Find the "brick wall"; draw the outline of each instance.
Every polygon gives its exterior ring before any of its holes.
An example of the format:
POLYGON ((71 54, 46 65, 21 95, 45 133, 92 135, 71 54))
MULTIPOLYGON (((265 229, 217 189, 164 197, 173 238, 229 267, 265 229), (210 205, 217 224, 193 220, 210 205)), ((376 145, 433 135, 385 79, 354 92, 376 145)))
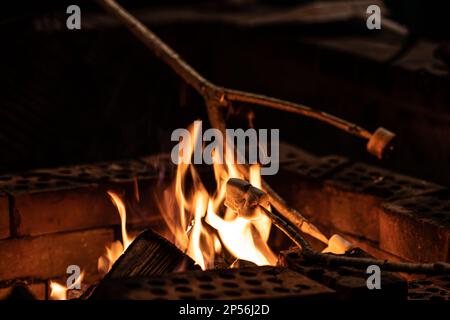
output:
POLYGON ((37 170, 20 174, 0 176, 0 264, 0 299, 5 298, 11 293, 13 287, 20 285, 27 287, 38 299, 46 299, 49 295, 49 280, 65 281, 67 265, 78 265, 84 271, 86 281, 93 282, 100 278, 97 269, 97 260, 104 252, 106 246, 120 238, 119 226, 120 220, 117 210, 110 201, 107 191, 112 190, 120 194, 126 200, 128 228, 134 231, 138 231, 159 221, 153 199, 156 186, 160 183, 159 177, 160 169, 151 158, 142 158, 135 161, 59 168, 48 170, 37 170))
POLYGON ((315 157, 291 148, 290 163, 284 165, 281 173, 272 179, 272 184, 287 201, 330 235, 335 232, 343 235, 374 256, 396 260, 428 262, 441 261, 450 261, 450 194, 446 188, 429 182, 398 174, 376 167, 354 162, 339 156, 315 157))

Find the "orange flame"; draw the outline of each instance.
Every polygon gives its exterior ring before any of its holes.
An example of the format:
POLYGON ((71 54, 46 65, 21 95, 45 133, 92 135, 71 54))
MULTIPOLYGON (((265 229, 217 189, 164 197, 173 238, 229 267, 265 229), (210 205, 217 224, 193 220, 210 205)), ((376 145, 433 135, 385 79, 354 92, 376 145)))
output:
POLYGON ((67 294, 68 290, 70 290, 74 289, 77 285, 81 284, 82 281, 84 277, 84 272, 81 272, 81 273, 74 282, 71 286, 67 287, 66 286, 55 281, 50 281, 50 299, 53 300, 67 300, 67 294))
POLYGON ((121 228, 122 242, 116 241, 110 244, 106 249, 105 254, 98 259, 98 265, 97 263, 99 273, 106 274, 111 268, 114 263, 122 254, 134 240, 134 238, 129 237, 127 232, 126 225, 126 208, 124 203, 120 197, 115 193, 111 191, 107 192, 118 211, 120 216, 121 228))
MULTIPOLYGON (((257 212, 250 220, 240 217, 229 209, 224 210, 223 202, 225 197, 226 183, 229 178, 243 178, 234 162, 234 153, 227 149, 225 153, 225 164, 221 164, 216 153, 212 153, 216 190, 212 196, 208 193, 194 166, 180 161, 177 167, 176 177, 171 187, 165 190, 163 194, 163 200, 159 203, 161 214, 167 225, 168 232, 164 235, 188 255, 204 270, 214 267, 214 263, 216 256, 221 254, 224 248, 236 258, 247 260, 259 265, 275 265, 278 259, 267 244, 271 227, 271 220, 261 212, 257 212), (187 183, 191 186, 189 195, 185 191, 187 183)), ((194 152, 195 142, 200 132, 194 125, 189 128, 192 138, 189 145, 184 150, 190 158, 194 152)), ((252 165, 250 172, 250 183, 257 187, 261 188, 260 166, 252 165)), ((180 152, 179 157, 187 158, 180 152)))

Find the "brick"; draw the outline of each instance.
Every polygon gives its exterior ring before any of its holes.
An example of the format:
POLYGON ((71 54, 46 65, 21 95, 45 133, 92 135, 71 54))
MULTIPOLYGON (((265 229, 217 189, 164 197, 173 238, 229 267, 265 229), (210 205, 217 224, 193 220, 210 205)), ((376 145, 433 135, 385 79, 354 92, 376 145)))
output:
POLYGON ((328 207, 329 203, 323 195, 323 187, 321 182, 306 177, 292 168, 287 168, 283 166, 280 170, 277 175, 264 177, 265 181, 285 200, 288 205, 296 209, 303 215, 309 218, 310 221, 327 226, 328 218, 328 207))
POLYGON ((385 203, 381 206, 380 213, 380 248, 396 255, 410 260, 423 262, 446 261, 450 261, 449 253, 450 243, 450 200, 436 195, 434 196, 427 196, 404 199, 385 203))
POLYGON ((50 175, 49 169, 43 172, 36 170, 34 171, 26 172, 21 174, 17 174, 0 177, 0 189, 10 194, 15 194, 39 192, 60 189, 73 188, 84 184, 80 181, 68 179, 55 173, 50 175))
POLYGON ((8 297, 8 296, 11 292, 14 286, 14 285, 21 284, 25 286, 33 295, 37 300, 45 300, 46 298, 46 283, 32 283, 28 284, 27 282, 19 281, 15 281, 17 282, 13 285, 6 287, 0 288, 0 300, 3 300, 8 297))
POLYGON ((441 301, 443 300, 450 301, 450 276, 446 275, 442 276, 433 276, 422 279, 409 282, 408 297, 409 300, 428 300, 441 301))
POLYGON ((338 188, 333 185, 326 182, 308 177, 299 172, 288 171, 284 169, 280 171, 278 178, 272 178, 273 186, 289 204, 306 216, 314 223, 319 224, 327 229, 331 229, 351 234, 369 239, 373 241, 378 241, 379 232, 378 213, 376 206, 380 202, 375 196, 345 190, 338 188))
POLYGON ((307 154, 305 155, 302 153, 298 153, 292 162, 282 163, 282 169, 290 172, 294 172, 300 174, 306 178, 319 179, 323 179, 342 167, 349 164, 349 159, 335 155, 331 155, 319 158, 307 154))
POLYGON ((327 183, 339 189, 356 193, 373 195, 380 199, 389 200, 417 196, 436 192, 446 189, 443 187, 429 182, 403 175, 398 174, 387 170, 361 163, 355 163, 344 168, 332 176, 327 183))
POLYGON ((298 300, 329 299, 334 297, 334 291, 306 277, 286 268, 276 268, 268 266, 260 266, 241 269, 215 269, 203 271, 193 271, 173 273, 168 274, 163 277, 159 276, 144 278, 138 278, 104 279, 92 295, 90 299, 109 300, 107 299, 120 300, 185 299, 232 300, 278 299, 289 298, 298 300))
POLYGON ((280 164, 286 164, 291 163, 295 164, 302 163, 310 163, 316 161, 317 157, 313 155, 308 153, 301 149, 293 145, 283 142, 281 142, 279 146, 279 160, 280 164))
MULTIPOLYGON (((436 240, 442 243, 439 248, 418 250, 410 245, 416 241, 397 238, 397 251, 391 252, 392 246, 385 245, 388 241, 394 243, 391 235, 386 235, 386 230, 391 230, 386 226, 381 227, 380 207, 383 202, 428 196, 445 191, 444 187, 428 182, 360 163, 351 163, 345 158, 333 156, 319 158, 310 156, 304 157, 297 154, 293 161, 283 164, 279 174, 275 177, 268 177, 269 182, 285 199, 288 203, 310 219, 314 223, 321 226, 326 230, 362 238, 376 244, 384 237, 385 246, 382 251, 389 252, 400 259, 409 260, 415 260, 419 255, 427 255, 424 251, 428 251, 428 256, 441 257, 448 257, 446 238, 442 231, 414 220, 416 216, 410 216, 410 219, 400 218, 406 225, 409 221, 417 226, 416 231, 410 234, 411 238, 416 234, 421 232, 425 242, 429 234, 436 239, 427 242, 433 247, 432 241, 436 240), (398 242, 399 240, 411 242, 409 246, 398 242), (400 253, 409 249, 410 253, 400 253)), ((446 213, 438 210, 434 215, 441 216, 446 213)), ((385 218, 383 222, 386 225, 389 221, 385 218)), ((396 234, 402 234, 400 227, 396 234)), ((291 149, 290 153, 295 154, 291 149)))
POLYGON ((17 231, 19 236, 34 236, 64 231, 68 231, 98 227, 103 227, 120 223, 119 216, 117 210, 111 202, 107 194, 105 189, 93 186, 80 188, 49 191, 21 194, 15 196, 15 209, 18 216, 19 222, 17 231))
POLYGON ((282 168, 287 171, 297 173, 292 176, 286 176, 285 179, 296 179, 294 183, 287 184, 291 190, 287 192, 288 196, 287 200, 312 220, 326 227, 336 229, 342 232, 365 238, 375 242, 379 241, 379 212, 378 207, 382 201, 422 195, 431 194, 444 189, 442 186, 402 175, 396 174, 386 170, 360 163, 350 164, 345 158, 334 156, 328 156, 316 160, 289 164, 282 168))
MULTIPOLYGON (((27 172, 21 174, 5 176, 0 179, 0 189, 5 190, 14 197, 17 232, 19 236, 34 236, 58 232, 116 225, 120 222, 117 211, 106 194, 106 190, 112 190, 124 195, 127 203, 129 220, 137 222, 148 219, 159 209, 155 206, 155 190, 159 188, 160 172, 170 173, 173 166, 164 158, 147 157, 136 160, 63 167, 51 169, 40 169, 27 172), (135 184, 137 180, 139 188, 139 202, 135 197, 135 184)), ((0 219, 0 228, 4 223, 0 219)), ((0 239, 2 234, 0 229, 0 239)))
POLYGON ((378 253, 385 253, 381 256, 393 256, 396 260, 423 261, 448 260, 450 255, 448 230, 450 229, 450 205, 447 198, 441 196, 446 192, 444 187, 431 183, 360 163, 351 164, 338 157, 331 165, 325 161, 328 157, 314 159, 310 158, 304 159, 296 157, 298 161, 284 164, 277 177, 269 177, 269 183, 294 207, 326 231, 331 231, 366 240, 379 248, 378 253), (422 207, 405 210, 402 206, 412 200, 417 207, 420 203, 422 207), (317 170, 321 163, 327 163, 324 170, 317 170), (430 203, 427 208, 422 205, 430 203))
POLYGON ((334 182, 333 177, 346 170, 349 165, 348 159, 337 156, 327 156, 322 158, 310 159, 288 164, 283 166, 278 180, 274 180, 275 189, 280 192, 287 202, 304 214, 314 223, 319 224, 329 229, 336 229, 340 231, 369 239, 373 241, 378 241, 378 217, 375 207, 380 201, 373 195, 364 193, 350 185, 343 186, 334 182))
POLYGON ((309 217, 311 221, 315 221, 323 225, 329 225, 329 200, 324 196, 323 185, 323 178, 329 175, 343 166, 349 161, 345 158, 337 156, 330 156, 319 158, 306 154, 298 153, 295 158, 295 162, 287 163, 282 165, 278 174, 274 176, 269 176, 265 178, 285 200, 303 214, 309 217))
POLYGON ((0 280, 5 280, 29 277, 43 279, 48 279, 65 274, 68 265, 74 264, 79 265, 81 269, 89 273, 94 273, 97 268, 97 258, 103 254, 106 245, 112 242, 114 238, 114 233, 112 229, 95 229, 93 230, 55 234, 30 238, 14 239, 9 239, 0 241, 0 250, 1 254, 0 265, 0 280))
POLYGON ((8 199, 6 195, 1 193, 0 194, 0 239, 2 239, 6 238, 10 236, 10 221, 9 208, 8 199))
POLYGON ((378 199, 370 195, 355 193, 337 189, 331 186, 326 186, 324 189, 324 197, 328 198, 329 203, 328 208, 328 223, 340 231, 365 238, 374 241, 379 241, 379 220, 377 207, 379 203, 378 199))
POLYGON ((374 241, 379 241, 380 237, 380 220, 378 208, 382 201, 433 193, 444 189, 443 187, 432 183, 398 174, 382 169, 360 163, 356 163, 339 170, 325 182, 324 197, 328 197, 329 205, 328 207, 329 213, 328 219, 330 224, 341 231, 365 238, 374 241))
MULTIPOLYGON (((350 242, 356 247, 361 249, 365 252, 370 255, 379 258, 377 259, 388 260, 394 262, 401 262, 410 261, 403 258, 396 256, 389 252, 380 249, 378 242, 369 241, 366 239, 349 235, 350 234, 341 234, 344 238, 350 242)), ((405 279, 405 275, 409 274, 401 274, 405 279)), ((407 276, 408 279, 412 277, 407 276)))
POLYGON ((365 239, 379 247, 379 251, 399 260, 431 262, 438 260, 449 261, 450 202, 443 196, 444 188, 440 186, 373 167, 360 164, 338 168, 330 178, 322 182, 318 179, 313 179, 309 173, 312 165, 296 164, 292 163, 283 167, 278 178, 272 179, 273 185, 290 204, 301 212, 313 222, 323 227, 322 229, 365 239), (403 208, 404 204, 410 208, 403 208))
POLYGON ((12 175, 11 174, 0 176, 0 189, 12 194, 41 192, 59 189, 75 188, 92 184, 126 182, 133 181, 136 177, 141 178, 153 178, 158 177, 159 170, 163 167, 166 168, 169 164, 163 156, 160 161, 155 157, 147 157, 142 159, 136 160, 109 162, 100 163, 85 165, 79 165, 60 167, 49 169, 39 169, 12 175))

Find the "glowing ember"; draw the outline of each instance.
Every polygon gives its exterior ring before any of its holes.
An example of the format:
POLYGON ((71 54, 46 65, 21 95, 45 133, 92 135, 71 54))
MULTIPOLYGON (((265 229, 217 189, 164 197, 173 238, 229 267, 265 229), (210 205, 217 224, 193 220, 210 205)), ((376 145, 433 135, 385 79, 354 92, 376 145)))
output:
POLYGON ((127 248, 131 244, 134 239, 129 237, 126 228, 126 208, 124 203, 118 195, 111 191, 108 191, 108 195, 109 195, 112 201, 118 210, 120 216, 121 224, 121 228, 122 242, 116 241, 110 244, 109 247, 106 247, 106 253, 98 259, 98 270, 100 274, 106 274, 111 268, 114 263, 127 248))
MULTIPOLYGON (((176 177, 171 187, 164 191, 163 200, 159 203, 161 213, 168 227, 168 232, 164 235, 192 258, 203 270, 214 267, 215 257, 221 254, 224 248, 236 258, 250 261, 258 265, 275 265, 278 259, 267 244, 271 227, 271 220, 261 212, 255 212, 251 220, 239 217, 229 209, 225 209, 222 205, 225 195, 226 183, 229 178, 242 178, 233 160, 234 154, 226 148, 225 159, 225 164, 220 164, 217 154, 212 151, 213 164, 216 187, 215 194, 209 195, 194 166, 181 159, 188 159, 192 156, 199 133, 195 126, 191 126, 190 131, 192 138, 188 147, 183 149, 184 154, 180 151, 176 177), (189 195, 185 191, 187 183, 191 186, 189 195)), ((261 180, 260 169, 258 165, 252 165, 250 172, 250 183, 257 187, 261 188, 261 180)))
POLYGON ((84 273, 82 271, 81 273, 71 286, 67 287, 65 285, 58 283, 55 281, 50 281, 50 299, 53 300, 67 300, 67 294, 68 290, 71 290, 75 288, 79 285, 81 285, 81 283, 84 277, 84 273))

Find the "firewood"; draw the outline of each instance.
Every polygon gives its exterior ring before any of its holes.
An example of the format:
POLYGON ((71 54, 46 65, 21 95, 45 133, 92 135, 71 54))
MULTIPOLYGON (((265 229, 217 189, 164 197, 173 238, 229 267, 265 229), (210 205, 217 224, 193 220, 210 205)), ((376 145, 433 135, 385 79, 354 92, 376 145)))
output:
POLYGON ((254 263, 253 262, 241 259, 237 259, 228 267, 234 269, 247 268, 256 267, 258 266, 254 263))
POLYGON ((169 241, 151 230, 144 230, 133 242, 114 264, 109 272, 105 275, 104 279, 115 278, 144 277, 172 272, 183 269, 194 269, 195 262, 169 241))
POLYGON ((145 230, 136 238, 114 264, 111 269, 100 282, 91 286, 80 298, 81 300, 92 299, 96 299, 96 293, 108 279, 117 279, 146 277, 187 270, 197 270, 199 268, 191 258, 185 254, 169 241, 152 230, 145 230))

